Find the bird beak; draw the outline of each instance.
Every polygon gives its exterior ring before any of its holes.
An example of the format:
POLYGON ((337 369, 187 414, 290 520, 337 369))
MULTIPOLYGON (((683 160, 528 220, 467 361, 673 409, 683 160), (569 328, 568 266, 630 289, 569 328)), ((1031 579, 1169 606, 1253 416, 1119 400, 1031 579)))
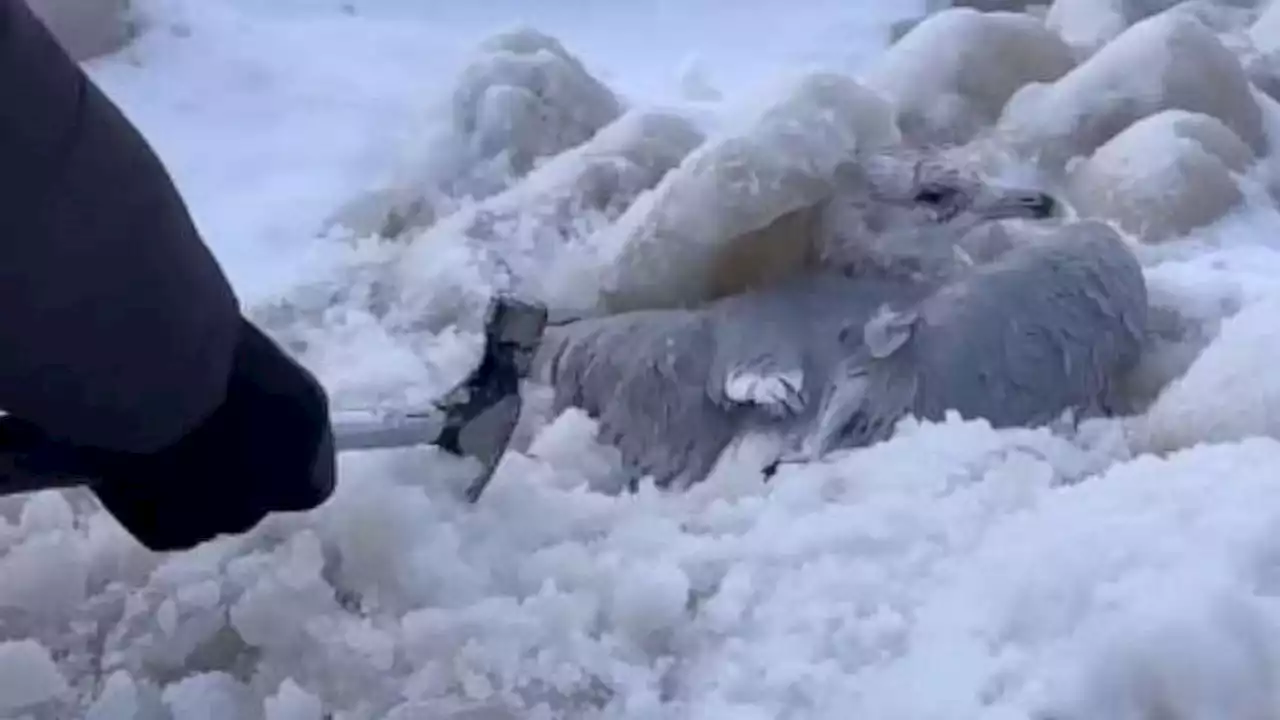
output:
POLYGON ((1033 219, 1047 219, 1055 216, 1060 210, 1060 204, 1053 196, 1041 191, 1008 188, 996 190, 985 199, 979 198, 971 208, 971 212, 990 220, 1018 218, 1033 219))

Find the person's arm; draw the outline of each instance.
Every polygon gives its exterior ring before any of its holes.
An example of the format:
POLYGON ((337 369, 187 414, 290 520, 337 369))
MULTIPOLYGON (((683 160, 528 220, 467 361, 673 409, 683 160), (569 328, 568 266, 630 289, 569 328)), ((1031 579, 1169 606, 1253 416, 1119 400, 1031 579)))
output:
POLYGON ((0 0, 0 249, 0 408, 34 423, 57 437, 114 450, 144 452, 168 445, 196 426, 221 400, 230 368, 239 320, 237 302, 230 285, 199 236, 166 171, 134 127, 70 59, 22 0, 0 0))
POLYGON ((106 507, 146 546, 165 549, 191 546, 218 533, 243 531, 269 511, 306 509, 324 500, 332 490, 332 451, 325 393, 315 379, 242 317, 232 287, 198 233, 169 175, 140 134, 65 52, 22 0, 0 0, 0 410, 39 429, 55 447, 96 457, 107 481, 94 487, 106 507))

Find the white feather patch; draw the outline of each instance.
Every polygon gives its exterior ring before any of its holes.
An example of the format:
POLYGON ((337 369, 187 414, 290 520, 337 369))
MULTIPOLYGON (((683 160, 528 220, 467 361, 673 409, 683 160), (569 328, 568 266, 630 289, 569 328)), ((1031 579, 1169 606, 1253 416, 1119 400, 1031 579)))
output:
POLYGON ((724 393, 726 398, 735 403, 760 405, 773 414, 784 416, 801 412, 805 406, 801 393, 804 377, 800 369, 783 372, 764 373, 744 368, 731 370, 725 380, 724 393))
POLYGON ((919 316, 915 311, 894 311, 885 306, 881 306, 876 313, 864 326, 863 340, 872 357, 882 359, 892 354, 904 345, 912 336, 912 328, 919 316))

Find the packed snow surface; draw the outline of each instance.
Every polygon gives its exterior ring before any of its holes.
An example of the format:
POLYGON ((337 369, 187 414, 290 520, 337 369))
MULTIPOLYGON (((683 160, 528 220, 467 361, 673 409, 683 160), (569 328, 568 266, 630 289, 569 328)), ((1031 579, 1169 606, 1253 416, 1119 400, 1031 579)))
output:
MULTIPOLYGON (((145 552, 83 493, 51 492, 0 500, 0 718, 355 720, 598 718, 744 720, 838 719, 1251 720, 1280 716, 1280 401, 1276 315, 1280 310, 1280 213, 1256 191, 1237 210, 1188 236, 1141 252, 1154 295, 1222 332, 1145 416, 1062 428, 993 430, 983 422, 906 423, 893 441, 783 470, 766 486, 755 473, 725 471, 685 494, 616 494, 617 454, 594 443, 592 420, 573 410, 551 420, 533 416, 480 504, 469 507, 457 494, 473 469, 430 448, 343 456, 336 498, 314 513, 273 518, 251 533, 169 556, 145 552)), ((375 314, 389 266, 408 258, 433 265, 394 276, 491 283, 470 230, 430 235, 440 253, 322 232, 340 206, 439 159, 453 90, 479 41, 524 20, 561 43, 630 110, 678 109, 701 124, 700 133, 751 125, 737 115, 773 77, 800 70, 855 74, 881 52, 888 24, 919 9, 875 0, 654 0, 542 2, 531 19, 527 3, 387 0, 138 0, 144 31, 129 47, 86 67, 143 130, 167 163, 247 306, 324 378, 340 408, 412 403, 436 396, 471 369, 479 348, 474 319, 436 309, 429 323, 375 314)), ((577 190, 506 194, 503 211, 519 217, 518 199, 551 203, 530 218, 579 209, 577 190)), ((657 179, 623 169, 618 176, 651 186, 657 179)), ((595 228, 617 216, 604 212, 584 221, 595 228)))

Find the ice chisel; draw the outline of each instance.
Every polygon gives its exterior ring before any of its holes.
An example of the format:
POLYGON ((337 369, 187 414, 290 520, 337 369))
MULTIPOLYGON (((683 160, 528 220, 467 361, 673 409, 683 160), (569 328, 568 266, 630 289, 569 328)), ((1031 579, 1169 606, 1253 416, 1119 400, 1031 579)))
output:
MULTIPOLYGON (((544 307, 500 296, 490 306, 485 331, 485 350, 479 366, 465 381, 429 409, 419 412, 373 411, 339 411, 331 417, 335 449, 339 452, 398 448, 434 444, 451 453, 476 458, 484 469, 465 491, 470 502, 478 500, 506 450, 522 409, 519 381, 526 376, 548 322, 544 307)), ((52 450, 49 439, 29 424, 9 416, 0 416, 0 496, 60 488, 92 486, 98 482, 89 453, 52 450)))

